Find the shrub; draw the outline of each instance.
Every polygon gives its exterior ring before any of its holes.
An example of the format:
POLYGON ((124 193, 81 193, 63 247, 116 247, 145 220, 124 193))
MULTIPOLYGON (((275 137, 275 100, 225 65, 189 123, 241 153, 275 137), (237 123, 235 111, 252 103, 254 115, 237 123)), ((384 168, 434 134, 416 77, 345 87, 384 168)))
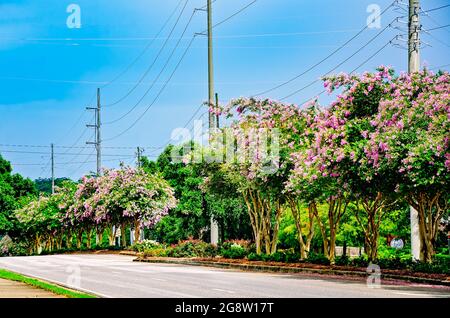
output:
POLYGON ((158 248, 148 249, 143 252, 144 253, 144 257, 167 257, 170 253, 170 248, 160 248, 162 247, 158 248))
POLYGON ((308 257, 306 260, 307 262, 315 264, 324 265, 329 265, 330 263, 330 262, 323 254, 309 253, 308 257))
POLYGON ((5 235, 0 241, 0 256, 23 256, 28 255, 26 244, 22 242, 18 243, 14 242, 8 235, 5 235))
POLYGON ((351 261, 348 256, 343 256, 337 256, 335 259, 335 265, 340 266, 347 266, 349 265, 351 261))
POLYGON ((251 253, 247 256, 247 259, 250 261, 262 261, 263 259, 262 255, 259 255, 253 252, 251 253))
POLYGON ((155 241, 151 240, 142 240, 144 241, 134 243, 130 248, 132 250, 138 252, 144 252, 148 250, 157 249, 161 248, 161 244, 155 241))
POLYGON ((238 244, 234 243, 230 245, 227 244, 222 246, 220 250, 220 254, 225 258, 234 259, 242 259, 246 257, 248 253, 246 248, 238 244))
POLYGON ((370 264, 369 263, 367 256, 363 255, 356 258, 351 259, 349 263, 349 265, 356 267, 366 267, 370 264))
POLYGON ((172 245, 168 256, 171 257, 183 258, 184 257, 189 258, 196 257, 200 257, 204 258, 209 257, 214 257, 217 253, 217 247, 208 243, 198 240, 187 240, 183 241, 176 245, 172 245))

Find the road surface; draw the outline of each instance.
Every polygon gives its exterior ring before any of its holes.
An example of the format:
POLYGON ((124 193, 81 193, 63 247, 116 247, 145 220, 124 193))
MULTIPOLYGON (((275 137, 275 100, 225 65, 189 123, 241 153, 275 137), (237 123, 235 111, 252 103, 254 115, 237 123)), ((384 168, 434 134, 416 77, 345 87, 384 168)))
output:
POLYGON ((364 281, 352 281, 294 274, 256 273, 201 267, 167 264, 156 264, 132 262, 133 257, 118 255, 109 255, 82 254, 78 255, 62 255, 0 258, 0 267, 27 275, 33 276, 84 291, 92 292, 102 297, 179 298, 261 298, 326 297, 343 297, 347 298, 372 297, 404 298, 411 297, 450 297, 450 288, 407 284, 397 285, 388 285, 382 284, 380 288, 369 288, 364 281))

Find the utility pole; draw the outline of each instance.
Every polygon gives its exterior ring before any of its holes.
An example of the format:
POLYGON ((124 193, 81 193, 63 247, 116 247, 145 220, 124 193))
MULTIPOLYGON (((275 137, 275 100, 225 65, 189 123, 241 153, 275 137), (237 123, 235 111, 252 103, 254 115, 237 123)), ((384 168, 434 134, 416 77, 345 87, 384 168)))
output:
POLYGON ((420 28, 421 30, 420 21, 420 7, 419 0, 409 0, 409 9, 408 32, 408 69, 409 73, 418 72, 420 68, 420 28))
POLYGON ((137 167, 140 168, 141 168, 141 161, 142 149, 139 147, 137 147, 137 167))
MULTIPOLYGON (((213 26, 212 21, 212 0, 207 0, 207 13, 208 35, 208 82, 209 92, 208 96, 209 106, 210 108, 214 103, 215 92, 214 89, 214 81, 213 58, 213 37, 212 30, 213 26)), ((219 240, 219 232, 218 225, 211 216, 210 223, 210 243, 217 245, 219 240)), ((209 126, 210 140, 214 128, 217 128, 216 121, 216 116, 210 112, 209 115, 209 126)))
MULTIPOLYGON (((220 124, 219 115, 216 115, 216 119, 215 117, 216 122, 215 122, 217 130, 218 129, 220 129, 220 124)), ((217 109, 219 106, 219 100, 218 93, 216 93, 215 96, 215 105, 217 109)))
POLYGON ((98 88, 97 91, 97 117, 96 115, 97 131, 96 136, 97 136, 96 140, 97 160, 97 176, 101 176, 101 101, 100 88, 98 88))
POLYGON ((101 176, 101 120, 101 101, 100 88, 98 88, 97 91, 97 107, 93 108, 94 107, 87 107, 88 110, 94 110, 95 112, 95 124, 93 125, 87 125, 87 127, 96 129, 95 130, 95 141, 93 142, 87 142, 87 144, 91 144, 95 145, 97 156, 97 176, 101 176))
POLYGON ((54 161, 54 145, 52 142, 51 147, 51 188, 52 194, 55 194, 55 178, 54 161))
MULTIPOLYGON (((418 72, 420 68, 420 27, 420 7, 419 0, 409 0, 409 8, 408 31, 408 72, 411 73, 418 72)), ((413 260, 420 260, 420 236, 418 215, 418 211, 411 206, 410 207, 410 216, 411 238, 411 252, 413 260)))
MULTIPOLYGON (((207 13, 208 35, 208 77, 209 97, 208 95, 209 107, 214 106, 214 78, 213 55, 213 46, 212 23, 212 5, 211 0, 207 0, 207 13)), ((215 128, 215 117, 213 113, 209 113, 209 126, 210 130, 215 128)))

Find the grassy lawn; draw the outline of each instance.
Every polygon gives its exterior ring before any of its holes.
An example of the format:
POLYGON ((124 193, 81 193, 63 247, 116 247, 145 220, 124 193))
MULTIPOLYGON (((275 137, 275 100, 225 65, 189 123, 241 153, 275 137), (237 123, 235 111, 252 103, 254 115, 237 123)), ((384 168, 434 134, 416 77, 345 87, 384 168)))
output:
POLYGON ((60 295, 70 298, 96 298, 95 296, 67 289, 54 284, 49 283, 32 278, 24 276, 20 274, 12 272, 2 269, 0 269, 0 278, 24 283, 29 285, 43 289, 54 293, 60 295))

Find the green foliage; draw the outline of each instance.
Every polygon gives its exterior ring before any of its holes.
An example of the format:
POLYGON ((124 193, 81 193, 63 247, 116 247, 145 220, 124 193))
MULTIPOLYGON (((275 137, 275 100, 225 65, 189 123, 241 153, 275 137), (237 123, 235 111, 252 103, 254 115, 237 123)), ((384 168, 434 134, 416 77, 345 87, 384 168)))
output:
MULTIPOLYGON (((170 184, 174 189, 178 202, 177 207, 170 210, 168 215, 161 220, 152 230, 147 232, 148 237, 163 243, 174 244, 182 240, 190 238, 208 240, 210 234, 204 229, 209 227, 211 216, 220 224, 222 240, 238 238, 251 238, 251 232, 250 223, 246 209, 242 199, 235 191, 229 190, 230 186, 222 187, 221 191, 204 191, 203 186, 209 168, 206 163, 197 165, 174 162, 172 156, 173 152, 182 158, 184 146, 176 148, 175 146, 169 145, 158 158, 156 162, 150 161, 146 158, 142 157, 142 166, 148 172, 159 172, 170 184)), ((194 143, 189 143, 190 146, 195 147, 194 143)))
POLYGON ((220 255, 224 257, 224 258, 235 259, 242 259, 246 257, 248 253, 247 249, 244 247, 236 243, 226 242, 221 246, 220 251, 220 255))
POLYGON ((268 254, 263 254, 259 255, 255 253, 251 253, 246 257, 250 261, 256 261, 273 262, 294 263, 299 262, 300 258, 300 254, 292 249, 282 250, 281 249, 279 250, 273 254, 267 255, 268 254))
POLYGON ((147 250, 149 250, 158 249, 162 247, 161 244, 155 241, 151 240, 142 240, 144 241, 134 243, 129 249, 138 252, 143 252, 147 250))
POLYGON ((31 278, 12 272, 0 268, 0 278, 24 283, 28 285, 43 289, 54 293, 60 295, 70 298, 96 298, 95 296, 88 294, 67 289, 60 286, 38 280, 38 279, 31 278))
POLYGON ((280 229, 278 238, 279 240, 279 247, 283 249, 293 248, 297 250, 299 245, 297 235, 297 230, 294 219, 289 208, 283 215, 280 221, 280 229))
POLYGON ((26 246, 24 242, 15 242, 7 235, 4 236, 4 237, 0 239, 0 256, 22 256, 27 255, 27 250, 26 246))
POLYGON ((322 254, 313 253, 309 253, 308 258, 307 256, 306 262, 316 264, 325 265, 329 265, 331 261, 322 254))
POLYGON ((217 253, 217 247, 199 240, 189 240, 183 241, 176 245, 170 247, 168 251, 168 257, 186 258, 190 258, 199 257, 203 258, 214 257, 217 253))
MULTIPOLYGON (((50 195, 52 192, 52 181, 50 178, 42 179, 44 178, 40 178, 34 181, 37 191, 46 195, 50 195)), ((55 187, 59 187, 63 186, 64 182, 69 181, 71 180, 67 178, 56 178, 55 181, 55 187)))
POLYGON ((20 230, 18 222, 13 212, 16 209, 20 207, 20 198, 27 196, 35 196, 37 193, 34 184, 30 179, 26 179, 17 174, 12 174, 12 168, 10 163, 2 158, 0 154, 0 236, 7 233, 14 237, 18 236, 20 234, 20 230))

